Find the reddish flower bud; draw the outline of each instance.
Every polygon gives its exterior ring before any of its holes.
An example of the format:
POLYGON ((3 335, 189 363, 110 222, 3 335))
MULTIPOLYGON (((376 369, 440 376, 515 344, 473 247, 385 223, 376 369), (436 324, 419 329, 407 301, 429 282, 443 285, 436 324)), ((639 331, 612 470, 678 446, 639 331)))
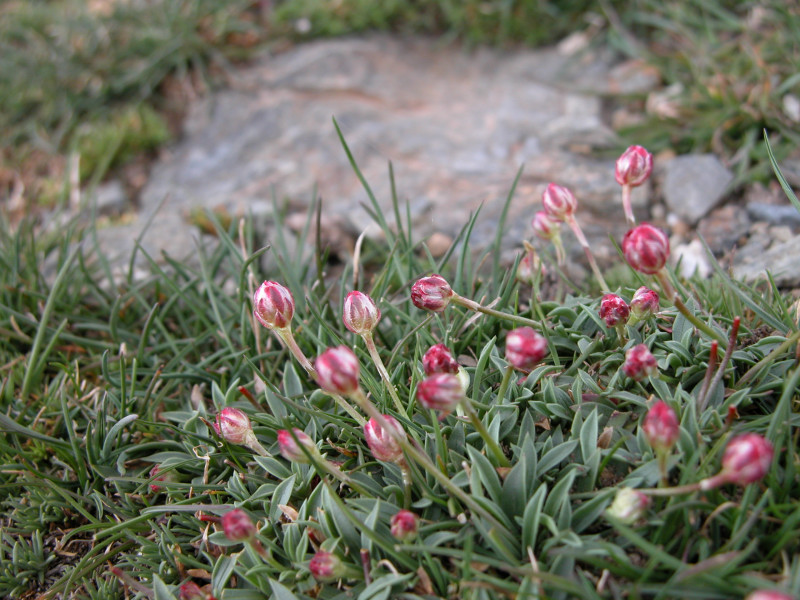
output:
POLYGON ((666 234, 660 229, 648 224, 642 224, 626 232, 622 242, 622 248, 624 256, 633 269, 648 274, 654 274, 660 271, 666 263, 670 251, 669 240, 666 234))
POLYGON ((422 359, 423 369, 427 377, 437 373, 444 373, 457 374, 459 370, 459 365, 453 357, 450 351, 445 345, 440 343, 433 346, 426 352, 422 359))
POLYGON ((623 487, 618 489, 614 500, 611 505, 607 510, 608 514, 616 518, 626 524, 632 524, 640 518, 651 503, 651 499, 643 493, 637 490, 627 487, 623 487))
POLYGON ((666 452, 670 451, 679 438, 679 424, 677 416, 674 410, 662 400, 658 400, 649 410, 643 421, 642 426, 646 438, 649 444, 658 452, 666 452))
POLYGON ((416 394, 419 401, 425 408, 440 411, 445 414, 452 412, 464 396, 464 389, 461 380, 455 375, 447 373, 437 373, 421 381, 418 385, 416 394))
POLYGON ((434 274, 428 277, 421 278, 414 283, 411 289, 411 299, 413 304, 418 308, 425 310, 436 312, 442 312, 447 306, 454 293, 446 280, 439 275, 434 274))
POLYGON ((225 407, 217 414, 214 426, 216 433, 226 441, 233 444, 248 445, 253 438, 254 440, 254 434, 249 419, 245 413, 239 409, 232 407, 225 407))
POLYGON ((392 517, 390 527, 391 534, 400 541, 412 541, 416 536, 418 532, 418 518, 416 514, 406 509, 402 509, 392 517))
POLYGON ((774 590, 757 590, 748 595, 744 600, 795 600, 794 596, 774 590))
POLYGON ((657 292, 642 285, 634 294, 630 304, 630 310, 637 320, 642 320, 647 319, 655 315, 659 309, 659 296, 657 292))
POLYGON ((175 481, 175 477, 173 471, 162 472, 161 466, 157 464, 153 466, 149 473, 149 476, 152 480, 149 486, 152 493, 157 493, 163 486, 158 484, 157 482, 170 482, 175 481))
POLYGON ((639 344, 627 350, 623 370, 625 375, 637 381, 641 381, 647 377, 658 373, 657 361, 645 344, 639 344))
POLYGON ((285 287, 275 281, 264 281, 254 294, 254 316, 263 326, 269 329, 282 329, 289 326, 294 313, 295 305, 291 292, 285 287))
POLYGON ((343 395, 349 395, 355 392, 359 387, 359 362, 354 353, 345 345, 328 349, 316 359, 315 364, 317 375, 317 381, 321 388, 331 393, 343 395))
POLYGON ((607 327, 613 327, 626 322, 630 314, 630 310, 628 305, 623 298, 615 294, 605 294, 602 299, 599 310, 599 315, 605 322, 607 327))
POLYGON ((725 481, 738 484, 743 486, 763 478, 770 468, 774 451, 771 442, 756 433, 746 433, 733 438, 728 444, 722 458, 722 471, 725 481))
POLYGON ((294 437, 288 430, 278 430, 278 441, 279 451, 282 456, 290 462, 305 463, 309 463, 309 459, 303 448, 309 453, 313 455, 317 452, 316 446, 311 438, 301 430, 297 428, 293 428, 294 437))
POLYGON ((547 353, 547 340, 542 336, 529 327, 521 327, 508 332, 506 339, 505 357, 509 364, 519 370, 527 372, 533 369, 535 365, 542 361, 547 353))
POLYGON ((549 183, 542 196, 542 201, 545 212, 553 219, 557 221, 563 221, 574 213, 577 207, 577 202, 575 197, 571 191, 567 188, 553 183, 549 183))
POLYGON ((224 534, 230 541, 246 542, 254 539, 257 533, 256 527, 249 515, 243 509, 233 509, 222 516, 221 522, 224 534))
POLYGON ((530 223, 536 235, 540 238, 546 240, 550 240, 560 234, 560 223, 544 211, 538 211, 530 223))
POLYGON ((615 173, 616 181, 621 185, 627 185, 634 187, 641 185, 647 180, 651 173, 653 168, 653 157, 646 149, 637 145, 629 147, 619 158, 616 162, 615 173))
POLYGON ((343 312, 343 321, 346 327, 352 332, 361 335, 371 332, 375 327, 380 319, 381 313, 372 298, 365 294, 359 291, 352 291, 345 297, 343 312))
POLYGON ((516 275, 517 280, 532 285, 538 276, 544 272, 543 266, 539 257, 534 251, 532 245, 523 255, 518 264, 516 275))
POLYGON ((179 600, 216 600, 211 594, 205 592, 196 584, 190 581, 180 586, 179 600))
POLYGON ((364 432, 366 441, 374 457, 379 460, 386 462, 391 462, 395 463, 403 459, 403 452, 397 437, 404 439, 406 438, 406 433, 398 421, 393 417, 389 415, 382 415, 387 424, 393 431, 388 431, 382 427, 374 418, 370 418, 368 422, 364 425, 364 432))
POLYGON ((323 551, 318 551, 311 560, 309 564, 309 570, 314 578, 321 581, 328 581, 338 579, 344 575, 345 570, 344 566, 339 558, 331 553, 323 551))

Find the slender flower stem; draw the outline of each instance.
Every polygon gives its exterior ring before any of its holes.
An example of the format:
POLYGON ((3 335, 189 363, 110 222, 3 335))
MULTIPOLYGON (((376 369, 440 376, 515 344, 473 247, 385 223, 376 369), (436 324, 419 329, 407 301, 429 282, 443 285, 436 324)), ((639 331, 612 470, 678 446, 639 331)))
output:
POLYGON ((398 464, 401 470, 404 490, 404 494, 403 509, 409 509, 411 504, 411 495, 412 479, 411 470, 404 458, 398 464))
POLYGON ((639 492, 652 496, 672 496, 696 492, 697 491, 708 491, 726 483, 729 479, 723 472, 695 483, 672 487, 660 488, 652 488, 638 489, 639 492))
POLYGON ((473 425, 483 439, 494 456, 496 461, 500 467, 510 467, 511 464, 504 454, 502 450, 486 428, 473 408, 468 398, 464 396, 461 402, 461 405, 473 425))
POLYGON ((497 395, 497 403, 500 405, 503 401, 507 392, 514 369, 511 365, 508 365, 505 370, 497 395))
POLYGON ((636 220, 633 213, 631 202, 631 195, 632 187, 628 184, 623 184, 622 189, 622 201, 628 228, 630 229, 636 226, 636 220))
POLYGON ((702 331, 712 338, 716 339, 722 347, 727 350, 727 341, 722 334, 712 329, 705 323, 700 320, 690 311, 671 284, 665 271, 662 269, 654 274, 662 289, 663 293, 683 315, 687 319, 698 329, 702 331))
POLYGON ((248 436, 248 438, 245 442, 245 446, 257 454, 263 457, 271 456, 266 450, 259 442, 256 438, 254 434, 248 436))
POLYGON ((371 332, 367 332, 362 335, 369 353, 387 389, 393 400, 398 413, 408 418, 407 413, 400 399, 394 386, 391 381, 388 373, 375 345, 373 336, 371 332))
POLYGON ((287 327, 282 329, 274 329, 274 330, 282 340, 293 355, 300 364, 312 378, 316 378, 316 371, 309 360, 304 354, 297 344, 290 328, 287 327))
POLYGON ((583 248, 591 268, 603 292, 607 293, 610 291, 608 286, 604 279, 591 251, 588 241, 582 231, 582 230, 573 215, 569 215, 566 220, 567 223, 583 248))
POLYGON ((474 301, 454 293, 450 300, 452 302, 481 313, 498 318, 537 328, 541 328, 541 323, 531 319, 517 315, 513 315, 485 307, 474 301))

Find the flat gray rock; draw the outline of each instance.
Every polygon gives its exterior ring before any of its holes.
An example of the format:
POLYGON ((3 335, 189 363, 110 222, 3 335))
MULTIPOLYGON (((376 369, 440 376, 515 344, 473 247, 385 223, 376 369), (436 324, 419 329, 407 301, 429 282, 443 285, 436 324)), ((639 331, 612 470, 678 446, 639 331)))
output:
POLYGON ((764 240, 764 236, 754 235, 749 243, 743 247, 738 256, 733 271, 735 277, 750 282, 766 277, 766 272, 770 272, 778 286, 784 288, 800 288, 800 237, 788 235, 784 240, 774 241, 774 236, 769 236, 770 245, 764 240))
POLYGON ((682 155, 671 160, 664 166, 663 189, 664 199, 670 211, 691 224, 695 223, 716 207, 727 191, 727 187, 733 179, 733 175, 712 153, 702 155, 682 155))

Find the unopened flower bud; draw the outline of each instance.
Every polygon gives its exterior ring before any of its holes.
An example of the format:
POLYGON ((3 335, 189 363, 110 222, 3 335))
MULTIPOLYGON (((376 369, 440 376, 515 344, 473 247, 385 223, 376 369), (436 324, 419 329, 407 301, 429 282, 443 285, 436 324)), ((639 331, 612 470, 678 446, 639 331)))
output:
POLYGON ((774 590, 757 590, 748 595, 744 600, 795 600, 794 596, 774 590))
POLYGON ((631 524, 640 519, 652 501, 647 495, 635 489, 627 487, 623 487, 618 489, 614 500, 611 505, 607 510, 607 514, 621 521, 626 524, 631 524))
POLYGON ((462 383, 458 376, 447 373, 437 373, 421 381, 418 385, 416 394, 420 402, 425 408, 440 411, 445 415, 453 411, 458 404, 464 397, 464 391, 462 383))
POLYGON ((649 224, 642 224, 626 232, 622 242, 622 248, 624 256, 633 269, 648 274, 655 274, 663 268, 668 258, 670 250, 669 240, 666 234, 660 229, 649 224))
POLYGON ((656 359, 645 344, 639 344, 629 349, 626 353, 625 361, 622 368, 625 375, 636 381, 640 381, 649 376, 658 374, 658 368, 656 359))
POLYGON ((417 536, 418 530, 418 518, 416 514, 406 509, 402 509, 392 517, 390 527, 391 534, 400 541, 406 542, 411 541, 417 536))
POLYGON ((542 264, 540 259, 536 253, 531 249, 524 253, 518 264, 516 274, 516 279, 524 283, 531 285, 535 282, 537 277, 542 273, 542 264))
POLYGON ((427 377, 437 373, 444 373, 457 374, 459 370, 459 365, 453 357, 446 345, 440 343, 433 346, 426 352, 422 359, 423 369, 427 377))
POLYGON ((345 297, 343 312, 343 321, 346 327, 352 332, 361 335, 371 332, 375 328, 382 314, 371 297, 359 291, 352 291, 345 297))
POLYGON ((285 286, 273 281, 264 281, 254 293, 254 316, 263 326, 269 329, 283 329, 289 327, 294 313, 295 305, 291 292, 285 286))
POLYGON ((254 434, 248 417, 242 410, 232 407, 225 407, 217 414, 214 426, 216 433, 226 441, 233 444, 248 445, 253 438, 254 440, 254 434))
POLYGON ((441 312, 446 308, 454 294, 451 287, 445 279, 439 275, 434 274, 428 277, 421 278, 414 283, 411 289, 411 299, 413 304, 418 308, 425 310, 436 312, 441 312))
POLYGON ((602 299, 599 310, 599 315, 605 322, 607 327, 614 327, 626 322, 630 314, 630 308, 623 298, 615 294, 605 294, 602 299))
POLYGON ((771 442, 756 433, 746 433, 733 438, 727 445, 722 458, 722 468, 721 472, 726 482, 735 483, 743 486, 763 478, 770 468, 774 451, 771 442))
POLYGON ((236 508, 226 513, 222 517, 221 522, 224 534, 231 541, 246 542, 254 539, 257 533, 256 527, 249 515, 244 510, 236 508))
POLYGON ((317 381, 321 388, 328 392, 347 396, 355 392, 359 387, 359 362, 352 350, 345 346, 338 346, 326 350, 315 360, 315 367, 317 375, 317 381))
POLYGON ((179 600, 215 600, 214 596, 203 591, 198 585, 190 581, 181 585, 179 593, 179 600))
POLYGON ((509 364, 515 368, 522 371, 527 372, 531 370, 540 362, 541 362, 547 353, 547 340, 528 326, 514 329, 506 334, 506 340, 505 357, 509 364))
POLYGON ((302 463, 309 463, 308 454, 314 455, 318 450, 312 439, 304 432, 297 428, 293 428, 294 437, 288 430, 279 430, 277 435, 279 450, 280 454, 287 460, 291 462, 302 463), (302 451, 305 447, 306 452, 302 451))
POLYGON ((642 285, 634 294, 630 304, 630 313, 638 320, 645 320, 655 315, 659 309, 659 296, 657 292, 642 285))
POLYGON ((615 177, 617 182, 621 185, 627 185, 634 187, 641 185, 647 180, 651 173, 653 168, 653 157, 646 149, 637 145, 629 147, 619 158, 616 162, 615 171, 615 177))
POLYGON ((320 581, 330 581, 338 579, 344 575, 346 570, 340 559, 332 553, 320 550, 314 555, 309 564, 309 569, 313 577, 320 581))
POLYGON ((397 438, 406 439, 406 434, 400 423, 396 419, 390 415, 383 415, 384 420, 392 431, 388 431, 382 427, 374 418, 370 418, 368 422, 364 425, 364 430, 365 438, 371 452, 376 459, 386 462, 397 463, 403 459, 403 451, 397 438))
POLYGON ((547 214, 553 219, 557 221, 564 221, 573 214, 577 207, 577 202, 575 197, 571 191, 567 188, 550 182, 543 193, 542 198, 543 207, 547 214))
POLYGON ((679 424, 677 416, 675 412, 667 403, 662 400, 658 400, 649 410, 643 421, 642 426, 646 439, 653 449, 657 452, 665 453, 670 451, 677 441, 679 437, 679 424))
POLYGON ((175 481, 174 471, 170 471, 162 472, 162 467, 156 463, 149 472, 149 476, 152 480, 149 486, 152 493, 157 493, 163 486, 158 483, 160 482, 171 482, 175 481))
POLYGON ((546 240, 551 240, 560 233, 560 222, 556 220, 544 211, 538 211, 530 223, 536 235, 540 238, 546 240))

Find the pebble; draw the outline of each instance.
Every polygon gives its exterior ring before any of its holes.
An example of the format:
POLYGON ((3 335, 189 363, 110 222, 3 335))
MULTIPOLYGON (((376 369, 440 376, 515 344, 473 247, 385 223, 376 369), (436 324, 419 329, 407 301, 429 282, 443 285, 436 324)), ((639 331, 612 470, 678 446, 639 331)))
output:
POLYGON ((698 155, 692 154, 679 156, 671 160, 664 166, 663 191, 665 201, 670 210, 693 225, 714 208, 724 196, 734 176, 715 155, 710 154, 698 155))

